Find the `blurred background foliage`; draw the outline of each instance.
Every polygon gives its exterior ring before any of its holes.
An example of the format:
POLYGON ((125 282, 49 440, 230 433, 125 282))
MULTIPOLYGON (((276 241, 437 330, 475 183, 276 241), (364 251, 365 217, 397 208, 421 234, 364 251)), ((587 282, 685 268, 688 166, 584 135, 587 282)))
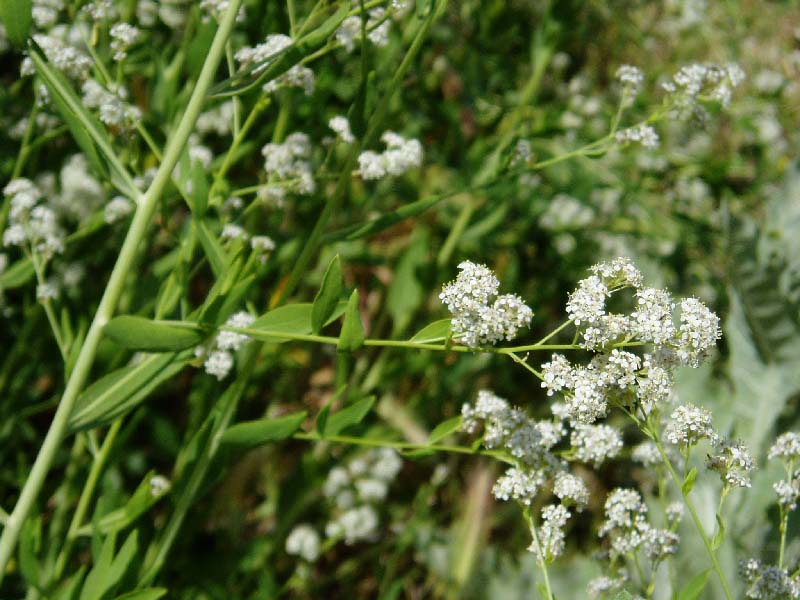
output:
MULTIPOLYGON (((660 84, 687 62, 739 62, 749 78, 736 92, 730 108, 702 123, 659 123, 660 149, 615 148, 600 156, 575 158, 534 173, 506 176, 490 188, 457 194, 376 234, 327 242, 294 298, 310 302, 331 257, 341 255, 347 286, 359 288, 368 336, 403 338, 446 313, 436 296, 464 258, 495 268, 506 291, 519 293, 536 312, 528 339, 536 340, 563 321, 566 296, 591 263, 625 254, 644 269, 647 281, 668 286, 677 295, 697 295, 722 315, 725 335, 714 363, 680 378, 679 397, 712 409, 717 427, 744 439, 762 465, 775 432, 799 428, 800 176, 796 162, 800 113, 800 17, 794 2, 672 0, 592 1, 465 0, 448 4, 392 102, 387 128, 424 142, 425 166, 414 175, 376 183, 355 181, 329 229, 335 233, 431 195, 479 185, 522 139, 530 141, 537 161, 577 148, 604 136, 617 108, 616 68, 633 63, 645 72, 646 85, 622 123, 643 120, 661 101, 660 84)), ((445 454, 406 460, 381 510, 381 536, 377 542, 335 546, 310 566, 285 553, 286 534, 299 522, 325 523, 321 486, 330 468, 360 451, 339 444, 290 441, 219 457, 199 502, 193 506, 160 579, 175 598, 341 597, 420 598, 426 597, 531 598, 537 573, 519 508, 490 498, 496 468, 489 459, 445 454)), ((493 356, 444 354, 373 348, 358 353, 353 370, 359 394, 377 396, 376 410, 361 424, 361 433, 380 431, 422 443, 435 425, 456 414, 484 386, 541 417, 548 413, 548 398, 529 374, 493 356)), ((54 343, 35 332, 47 325, 31 288, 5 278, 0 381, 0 504, 10 506, 38 447, 64 380, 54 343)), ((100 485, 98 514, 123 503, 150 469, 172 476, 174 458, 195 434, 225 387, 188 368, 163 386, 125 422, 100 485)), ((329 134, 325 123, 355 102, 361 69, 358 59, 338 49, 314 63, 317 91, 283 90, 254 128, 228 178, 232 189, 263 180, 259 150, 277 128, 305 132, 317 143, 329 134)), ((304 410, 315 416, 335 393, 335 351, 321 347, 285 343, 263 354, 247 387, 237 421, 304 410)), ((194 75, 210 27, 190 13, 190 35, 163 27, 153 33, 159 40, 132 53, 134 98, 152 132, 174 119, 189 90, 175 82, 194 75), (188 49, 182 78, 168 78, 172 47, 188 49)), ((262 312, 285 280, 333 183, 320 183, 321 193, 250 212, 246 229, 272 236, 278 247, 247 299, 262 312)), ((568 550, 552 569, 553 586, 560 598, 579 598, 598 568, 587 558, 607 490, 633 482, 646 486, 651 475, 624 458, 587 477, 595 503, 570 524, 568 550)), ((774 471, 763 470, 751 490, 730 499, 731 524, 721 556, 732 573, 737 556, 774 555, 776 516, 769 508, 774 471)), ((152 304, 164 272, 159 263, 179 236, 188 209, 166 200, 136 283, 122 298, 123 311, 152 304)), ((32 91, 17 79, 19 55, 2 54, 0 180, 9 179, 19 143, 8 133, 29 108, 22 102, 32 91)), ((233 46, 257 43, 268 33, 289 30, 285 3, 246 2, 248 19, 237 28, 233 46)), ((414 13, 392 30, 390 45, 369 55, 373 76, 366 102, 373 102, 401 58, 414 28, 414 13)), ((70 246, 66 261, 81 261, 89 272, 108 273, 117 245, 101 231, 89 232, 70 246)), ((75 146, 64 131, 30 154, 27 172, 57 171, 75 146)), ((88 276, 62 304, 79 330, 102 291, 105 278, 88 276)), ((688 531, 673 569, 696 572, 700 552, 688 531)), ((206 266, 192 277, 186 300, 197 304, 214 281, 206 266)), ((55 478, 40 501, 45 514, 80 492, 69 488, 57 499, 55 478)), ((163 523, 161 504, 137 528, 145 540, 163 523)), ((145 171, 153 160, 140 140, 130 139, 127 149, 145 171)), ((103 345, 95 374, 120 365, 114 348, 103 345)), ((796 522, 790 522, 790 557, 800 555, 796 522)), ((204 143, 221 155, 229 142, 210 136, 204 143)), ((715 484, 698 483, 695 494, 711 498, 715 484)), ((296 0, 295 11, 304 15, 312 3, 296 0)), ((706 522, 713 522, 714 506, 707 506, 706 522)))

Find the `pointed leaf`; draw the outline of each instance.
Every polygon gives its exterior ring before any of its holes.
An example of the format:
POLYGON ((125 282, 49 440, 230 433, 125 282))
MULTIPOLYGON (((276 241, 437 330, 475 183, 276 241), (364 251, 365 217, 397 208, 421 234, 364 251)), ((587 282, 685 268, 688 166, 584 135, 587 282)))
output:
POLYGON ((115 600, 158 600, 163 597, 168 593, 168 589, 164 588, 147 588, 145 589, 133 591, 116 597, 115 600))
POLYGON ((34 278, 35 272, 32 262, 29 258, 22 258, 6 269, 0 275, 0 289, 11 289, 23 286, 34 278))
POLYGON ((452 319, 448 318, 435 321, 426 326, 413 336, 410 341, 421 343, 429 343, 443 341, 447 339, 451 332, 451 323, 452 319))
POLYGON ((350 352, 357 350, 363 345, 365 337, 358 306, 359 302, 358 290, 354 290, 348 301, 347 306, 345 310, 344 319, 337 348, 339 351, 350 352))
POLYGON ((132 496, 124 506, 107 513, 92 523, 79 530, 80 535, 92 535, 95 530, 105 535, 120 531, 130 525, 170 491, 170 485, 153 485, 153 479, 157 476, 155 471, 150 471, 143 479, 132 496))
POLYGON ((463 417, 459 415, 443 422, 436 426, 430 434, 427 443, 430 444, 434 444, 460 429, 463 423, 463 417))
POLYGON ((203 341, 205 336, 202 330, 196 324, 188 322, 164 321, 158 321, 131 315, 124 315, 113 318, 104 328, 104 334, 119 345, 130 350, 153 352, 174 352, 195 347, 203 341))
POLYGON ((312 333, 318 334, 324 325, 335 311, 338 305, 342 291, 342 273, 340 260, 337 254, 329 264, 323 277, 321 286, 313 302, 311 319, 312 329, 312 333))
POLYGON ((223 445, 247 448, 255 447, 270 442, 278 441, 288 438, 298 430, 306 417, 306 411, 299 412, 272 419, 263 419, 235 424, 226 430, 221 439, 223 445))
POLYGON ((694 577, 684 586, 678 594, 676 600, 696 600, 700 597, 706 586, 709 578, 710 570, 705 570, 694 577))
POLYGON ((106 424, 125 414, 143 402, 159 385, 179 372, 193 357, 192 350, 177 354, 155 354, 147 356, 139 363, 121 368, 106 375, 89 386, 79 397, 69 422, 69 433, 106 424))
POLYGON ((129 198, 137 199, 141 194, 114 151, 105 130, 97 118, 88 112, 66 78, 57 70, 50 66, 42 50, 35 42, 31 41, 28 54, 34 63, 38 74, 47 88, 56 107, 70 129, 72 135, 93 164, 102 172, 106 169, 100 159, 110 168, 112 183, 129 198))
POLYGON ((196 220, 196 227, 197 237, 200 242, 212 268, 214 274, 218 279, 225 273, 228 260, 226 254, 219 241, 210 230, 205 221, 201 220, 196 220))
POLYGON ((693 467, 686 476, 682 485, 682 491, 684 495, 688 495, 693 488, 696 480, 697 474, 697 467, 693 467))
POLYGON ((371 410, 375 402, 375 397, 371 396, 357 401, 350 405, 328 416, 324 426, 323 436, 335 436, 348 427, 355 425, 361 422, 371 410))
POLYGON ((20 47, 24 46, 32 25, 32 0, 0 0, 0 20, 5 29, 6 35, 9 41, 15 46, 20 47))

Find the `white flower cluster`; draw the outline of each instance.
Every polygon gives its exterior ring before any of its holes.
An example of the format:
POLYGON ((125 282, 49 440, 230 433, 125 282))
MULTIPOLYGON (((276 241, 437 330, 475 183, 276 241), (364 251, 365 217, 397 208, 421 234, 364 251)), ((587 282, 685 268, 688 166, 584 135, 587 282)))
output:
MULTIPOLYGON (((200 346, 195 349, 195 355, 199 358, 204 356, 204 371, 222 381, 234 366, 234 352, 240 349, 250 338, 246 335, 235 332, 221 331, 216 337, 210 349, 200 346)), ((246 312, 242 311, 231 316, 225 323, 225 327, 240 328, 248 328, 256 319, 246 312)))
POLYGON ((127 52, 136 42, 140 36, 141 32, 138 28, 127 23, 118 23, 111 27, 110 31, 111 41, 110 45, 113 52, 113 59, 118 62, 123 61, 127 56, 127 52))
POLYGON ((118 130, 129 130, 142 118, 141 110, 127 102, 127 91, 121 87, 115 87, 114 92, 109 91, 94 79, 87 79, 82 86, 82 104, 89 109, 97 109, 100 121, 109 127, 118 130))
POLYGON ((775 566, 767 565, 756 559, 742 560, 739 565, 739 572, 749 587, 746 592, 746 597, 755 600, 779 600, 800 598, 800 576, 790 576, 788 572, 775 566))
POLYGON ((288 188, 301 194, 312 194, 316 188, 309 159, 311 152, 311 144, 308 136, 301 132, 294 132, 288 136, 283 143, 268 143, 261 149, 265 160, 265 171, 270 178, 276 178, 285 183, 288 188))
POLYGON ((356 140, 351 130, 349 121, 346 117, 339 115, 333 117, 329 120, 328 125, 337 135, 343 141, 346 143, 350 143, 356 140))
MULTIPOLYGON (((539 529, 539 536, 541 559, 547 562, 550 562, 562 554, 565 546, 565 535, 564 528, 571 515, 567 509, 562 505, 549 505, 543 508, 541 512, 542 516, 542 523, 539 529)), ((534 543, 528 549, 533 552, 538 551, 534 543)))
POLYGON ((132 202, 129 199, 122 196, 114 196, 104 208, 104 219, 106 223, 111 224, 115 223, 125 218, 132 212, 134 207, 132 202))
POLYGON ((635 401, 647 414, 656 406, 669 401, 672 389, 672 368, 681 365, 696 367, 704 360, 721 334, 718 317, 698 300, 691 298, 681 300, 680 325, 676 326, 672 315, 675 304, 666 290, 643 287, 643 276, 627 258, 618 258, 612 261, 595 265, 591 270, 593 274, 579 283, 576 289, 569 297, 566 308, 582 339, 581 345, 587 349, 605 352, 597 355, 585 366, 571 364, 564 356, 556 354, 542 366, 542 385, 550 396, 559 391, 565 395, 564 409, 572 422, 590 423, 606 415, 609 401, 629 405, 635 401), (606 304, 611 295, 624 288, 634 288, 634 307, 629 314, 607 313, 606 304), (639 356, 612 346, 633 340, 653 345, 653 350, 639 356))
POLYGON ((737 487, 750 488, 751 484, 748 473, 754 469, 754 461, 748 448, 741 441, 723 440, 718 446, 714 455, 707 458, 706 464, 708 468, 719 473, 724 484, 731 487, 737 487))
POLYGON ((378 532, 379 522, 377 507, 388 495, 389 486, 396 477, 402 466, 402 461, 397 452, 390 448, 376 448, 349 461, 346 467, 338 466, 330 471, 323 487, 323 493, 332 503, 337 514, 326 526, 325 533, 328 538, 341 538, 349 545, 375 538, 378 532))
MULTIPOLYGON (((259 73, 265 70, 276 57, 294 43, 291 37, 284 34, 269 34, 264 42, 253 47, 243 47, 235 53, 235 59, 243 68, 253 67, 253 73, 259 73)), ((301 87, 307 95, 312 94, 315 86, 315 78, 312 70, 299 64, 296 64, 276 78, 264 84, 263 90, 268 93, 274 92, 281 87, 301 87)))
POLYGON ((3 193, 9 200, 8 224, 3 234, 3 245, 24 247, 36 252, 43 260, 49 260, 54 254, 63 253, 65 233, 59 224, 55 211, 45 203, 42 192, 37 185, 25 178, 11 180, 3 189, 3 193))
POLYGON ((534 313, 519 296, 511 294, 498 295, 499 280, 488 267, 465 261, 458 265, 460 272, 455 281, 445 285, 439 295, 440 300, 445 304, 453 316, 452 329, 455 335, 467 346, 493 345, 500 341, 514 339, 520 328, 528 326, 534 313))
MULTIPOLYGON (((228 9, 230 4, 230 0, 201 0, 200 4, 200 8, 203 13, 201 18, 203 22, 209 22, 212 18, 218 22, 220 21, 224 14, 228 9)), ((246 10, 243 3, 237 13, 236 22, 241 23, 245 22, 246 18, 246 10)))
POLYGON ((64 9, 64 4, 63 0, 34 0, 32 8, 32 17, 37 29, 44 30, 51 28, 57 23, 60 11, 64 9))
MULTIPOLYGON (((378 47, 384 47, 388 44, 391 22, 385 8, 377 7, 368 11, 366 25, 367 39, 378 47)), ((335 33, 335 39, 348 53, 353 52, 356 46, 356 42, 361 36, 361 16, 353 16, 345 19, 335 33)))
POLYGON ((683 67, 673 76, 672 80, 663 84, 663 88, 670 96, 679 115, 696 112, 699 108, 698 101, 703 100, 712 100, 718 102, 725 108, 729 105, 732 95, 732 90, 742 83, 745 77, 743 70, 738 65, 731 63, 726 65, 694 63, 683 67))
POLYGON ((577 460, 588 463, 592 463, 597 467, 605 461, 618 455, 623 446, 623 442, 619 431, 610 426, 604 424, 598 425, 593 425, 582 423, 576 423, 570 437, 570 441, 577 460))
POLYGON ((286 552, 291 555, 296 555, 309 562, 314 562, 318 558, 320 550, 320 537, 316 530, 309 524, 304 523, 295 526, 287 537, 285 544, 286 552))
POLYGON ((552 231, 561 231, 569 229, 580 229, 590 224, 595 219, 595 213, 593 209, 579 200, 567 194, 559 193, 550 200, 546 209, 539 218, 539 225, 544 229, 552 231))
POLYGON ((599 535, 608 539, 610 543, 610 551, 612 558, 633 555, 641 548, 654 564, 677 552, 679 536, 671 530, 654 528, 647 520, 647 508, 638 492, 630 489, 618 488, 609 493, 605 506, 605 520, 599 529, 599 535))
POLYGON ((200 135, 207 135, 213 133, 220 137, 228 135, 231 130, 231 124, 233 120, 234 109, 234 105, 233 101, 226 101, 203 112, 198 118, 195 129, 200 135))
POLYGON ((630 65, 621 65, 616 72, 616 77, 624 86, 626 94, 632 97, 637 94, 644 80, 644 76, 641 70, 637 67, 630 65))
POLYGON ((385 131, 381 137, 387 148, 384 152, 380 153, 368 150, 361 153, 358 158, 359 167, 358 174, 365 180, 380 179, 387 176, 399 176, 413 168, 419 167, 422 163, 423 151, 421 143, 415 139, 407 139, 392 131, 385 131))
MULTIPOLYGON (((68 77, 76 81, 83 81, 88 77, 93 65, 91 58, 86 54, 74 46, 67 43, 54 35, 36 34, 32 38, 41 48, 51 65, 68 77)), ((22 76, 34 75, 35 71, 34 62, 27 56, 22 62, 20 69, 22 76)))
POLYGON ((797 507, 798 499, 800 499, 800 473, 797 469, 800 458, 800 433, 794 432, 785 432, 778 437, 768 452, 768 458, 772 460, 777 459, 782 463, 788 477, 773 484, 773 488, 778 498, 778 502, 784 512, 794 511, 797 507))
POLYGON ((720 439, 713 427, 711 413, 706 409, 689 404, 685 404, 675 408, 671 415, 666 427, 665 434, 668 441, 673 444, 677 445, 684 451, 689 449, 705 438, 714 446, 720 439))
POLYGON ((653 149, 659 147, 659 136, 652 126, 645 124, 641 124, 620 130, 615 133, 616 142, 621 144, 634 143, 638 143, 646 148, 653 149))

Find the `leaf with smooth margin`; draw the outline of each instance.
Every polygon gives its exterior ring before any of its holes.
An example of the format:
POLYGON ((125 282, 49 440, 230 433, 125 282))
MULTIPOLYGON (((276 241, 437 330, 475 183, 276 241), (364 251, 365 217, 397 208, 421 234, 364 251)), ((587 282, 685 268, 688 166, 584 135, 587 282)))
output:
POLYGON ((293 435, 300 427, 307 415, 306 410, 275 418, 270 418, 238 423, 227 429, 221 437, 221 443, 226 446, 245 448, 251 448, 268 443, 286 439, 293 435))

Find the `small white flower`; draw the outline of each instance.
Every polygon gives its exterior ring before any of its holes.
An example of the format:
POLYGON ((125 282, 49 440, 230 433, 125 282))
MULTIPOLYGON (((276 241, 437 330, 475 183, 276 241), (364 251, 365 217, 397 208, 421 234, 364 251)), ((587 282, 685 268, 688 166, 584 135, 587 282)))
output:
POLYGON ((318 558, 320 549, 320 540, 319 535, 314 528, 307 524, 301 524, 293 528, 286 540, 285 547, 288 554, 299 556, 309 562, 314 562, 318 558))

